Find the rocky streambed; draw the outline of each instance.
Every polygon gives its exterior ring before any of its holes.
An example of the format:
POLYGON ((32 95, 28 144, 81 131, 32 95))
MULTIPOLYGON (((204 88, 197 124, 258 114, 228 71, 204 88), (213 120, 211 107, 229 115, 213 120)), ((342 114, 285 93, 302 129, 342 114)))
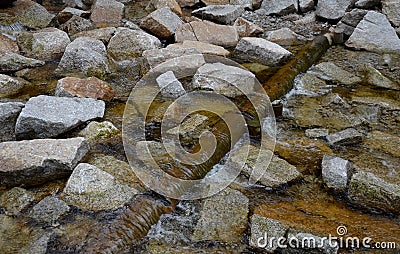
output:
MULTIPOLYGON (((0 10, 0 252, 8 253, 398 253, 400 246, 400 152, 400 6, 397 1, 385 0, 254 1, 194 0, 153 0, 149 1, 111 0, 44 0, 41 4, 27 0, 17 0, 0 10), (163 172, 181 179, 212 179, 224 167, 243 169, 229 186, 217 194, 198 200, 178 200, 158 193, 140 180, 142 164, 136 164, 125 144, 145 137, 134 145, 140 151, 148 150, 163 172), (205 162, 192 166, 183 163, 184 158, 169 155, 163 144, 166 135, 176 135, 186 151, 195 154, 200 148, 202 131, 214 134, 218 143, 215 154, 205 162), (230 152, 229 142, 235 138, 226 134, 227 127, 216 113, 232 116, 230 103, 242 109, 250 140, 247 144, 240 141, 230 152), (271 146, 263 146, 261 122, 265 120, 254 116, 254 111, 268 113, 268 98, 256 89, 259 83, 265 87, 273 102, 274 115, 273 134, 276 139, 271 146), (317 49, 318 54, 308 54, 316 62, 298 73, 290 64, 293 59, 305 64, 303 50, 326 33, 327 49, 317 49), (161 133, 161 124, 169 113, 181 126, 161 133), (249 185, 249 178, 258 167, 257 158, 265 172, 255 185, 249 185), (178 99, 191 91, 204 92, 188 102, 178 99), (272 96, 279 93, 268 88, 281 89, 284 84, 289 86, 278 99, 272 96), (326 244, 329 236, 335 237, 336 244, 326 244), (298 239, 300 244, 289 246, 291 239, 298 239), (144 120, 143 129, 135 119, 144 120), (296 73, 294 80, 288 79, 290 73, 296 73), (248 100, 258 103, 248 108, 248 100), (183 112, 191 111, 190 115, 182 117, 183 112)), ((244 131, 238 123, 233 132, 240 138, 244 131)))

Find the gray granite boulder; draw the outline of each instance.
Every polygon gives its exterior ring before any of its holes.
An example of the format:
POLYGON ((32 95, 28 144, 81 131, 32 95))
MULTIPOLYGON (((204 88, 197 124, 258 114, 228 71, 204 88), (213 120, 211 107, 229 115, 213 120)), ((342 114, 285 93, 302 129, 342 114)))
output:
POLYGON ((114 176, 92 165, 84 163, 81 163, 75 168, 68 181, 61 196, 64 201, 81 209, 96 212, 102 210, 114 210, 121 207, 132 199, 138 192, 134 189, 117 181, 114 176))
POLYGON ((233 24, 237 18, 238 18, 243 14, 244 10, 244 8, 240 5, 210 5, 205 7, 196 10, 192 12, 192 14, 200 18, 209 20, 224 24, 233 24))
POLYGON ((346 10, 350 7, 351 3, 351 0, 319 0, 317 6, 316 11, 316 15, 319 17, 330 20, 337 20, 341 18, 345 15, 346 10))
POLYGON ((181 96, 186 93, 186 92, 181 83, 175 76, 173 72, 169 71, 157 77, 156 81, 159 86, 161 90, 161 94, 165 97, 172 98, 177 98, 181 96))
POLYGON ((26 81, 24 83, 23 79, 15 78, 7 75, 1 74, 0 75, 0 98, 6 98, 12 95, 14 95, 18 93, 24 86, 26 81))
POLYGON ((25 1, 19 6, 18 13, 18 19, 21 24, 26 27, 33 29, 40 29, 49 26, 55 17, 55 15, 48 12, 45 7, 32 1, 25 1))
POLYGON ((263 217, 259 215, 255 214, 251 218, 251 227, 250 246, 257 248, 264 249, 268 252, 274 252, 278 247, 278 241, 282 239, 286 240, 286 234, 289 228, 278 221, 273 219, 263 217), (276 238, 273 242, 271 238, 276 238))
POLYGON ((385 15, 374 11, 369 11, 360 22, 357 26, 353 33, 345 44, 348 47, 356 49, 363 49, 369 51, 380 53, 396 53, 400 52, 400 40, 396 33, 395 29, 391 25, 385 15))
POLYGON ((17 139, 25 139, 42 138, 55 137, 72 129, 88 121, 103 117, 105 109, 105 102, 89 98, 77 98, 59 97, 40 95, 40 96, 31 98, 26 104, 19 116, 17 120, 15 131, 17 139))
POLYGON ((107 50, 112 57, 117 60, 125 60, 136 57, 140 57, 145 50, 156 49, 161 47, 161 43, 159 39, 143 31, 139 30, 133 30, 126 28, 117 28, 115 35, 110 39, 107 50))
POLYGON ((235 57, 245 61, 256 62, 266 65, 271 66, 277 66, 281 65, 293 55, 289 51, 274 43, 261 38, 249 37, 245 37, 240 40, 235 49, 234 52, 235 57))
POLYGON ((239 96, 243 94, 251 94, 253 91, 255 83, 257 82, 254 74, 244 69, 237 67, 227 65, 220 63, 214 63, 212 64, 206 64, 200 67, 197 71, 193 78, 191 86, 194 89, 198 89, 211 90, 215 92, 226 96, 231 97, 239 96))
POLYGON ((25 141, 16 141, 0 143, 0 185, 11 186, 28 185, 26 186, 38 185, 48 181, 64 177, 70 174, 79 161, 83 158, 90 148, 84 138, 72 138, 70 139, 44 139, 25 141))
POLYGON ((382 0, 382 11, 387 17, 392 24, 396 27, 400 27, 400 2, 397 0, 382 0))
POLYGON ((350 162, 339 157, 328 155, 324 155, 322 162, 322 176, 325 183, 328 187, 338 191, 344 192, 347 188, 347 183, 349 178, 351 166, 350 162))
POLYGON ((180 25, 184 24, 180 17, 173 12, 168 7, 164 7, 155 11, 151 13, 142 20, 140 24, 140 27, 148 31, 158 37, 158 38, 165 39, 169 38, 174 35, 175 31, 180 25))
POLYGON ((105 45, 99 40, 87 37, 79 37, 72 42, 67 46, 58 66, 55 72, 63 75, 74 74, 79 74, 89 76, 95 76, 99 78, 103 77, 110 72, 107 60, 107 54, 105 45))
POLYGON ((15 140, 15 127, 17 119, 24 105, 23 103, 15 102, 9 102, 5 103, 0 103, 0 142, 9 141, 15 140))
POLYGON ((291 0, 263 0, 260 9, 255 12, 257 12, 261 14, 270 15, 274 14, 275 15, 285 15, 290 13, 294 13, 296 10, 297 5, 297 1, 291 0))
POLYGON ((17 38, 18 43, 21 49, 25 53, 27 57, 32 57, 41 60, 51 60, 59 58, 63 55, 65 49, 70 42, 70 40, 67 33, 56 28, 46 28, 33 33, 24 32, 26 33, 20 33, 17 38))
POLYGON ((54 196, 47 196, 34 206, 30 212, 29 217, 34 219, 40 223, 43 223, 48 225, 53 226, 57 225, 57 221, 67 214, 70 210, 70 207, 63 201, 54 196))
POLYGON ((31 68, 43 66, 46 62, 35 59, 25 57, 16 53, 10 52, 4 52, 0 54, 0 73, 13 72, 21 70, 25 68, 31 68))
POLYGON ((118 26, 120 23, 124 13, 124 4, 119 2, 115 0, 96 0, 93 5, 92 7, 90 19, 95 23, 100 24, 98 25, 114 26, 118 26))
POLYGON ((333 146, 342 145, 349 145, 361 143, 363 139, 363 135, 359 132, 353 128, 349 128, 342 131, 330 134, 326 136, 329 145, 333 146))

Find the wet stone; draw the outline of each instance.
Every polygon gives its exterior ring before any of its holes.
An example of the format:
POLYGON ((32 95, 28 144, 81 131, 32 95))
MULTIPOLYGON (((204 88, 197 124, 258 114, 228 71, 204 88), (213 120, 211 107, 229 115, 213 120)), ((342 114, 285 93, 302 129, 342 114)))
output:
MULTIPOLYGON (((193 65, 194 73, 197 68, 206 63, 205 62, 204 57, 198 49, 190 47, 186 48, 187 47, 179 47, 171 46, 177 44, 172 44, 165 48, 147 50, 143 52, 143 58, 148 67, 152 69, 159 65, 164 64, 167 62, 173 61, 175 59, 184 59, 187 55, 192 56, 193 60, 193 64, 191 64, 189 61, 180 63, 180 60, 176 63, 180 65, 176 70, 182 70, 186 65, 193 65), (194 63, 198 62, 196 65, 194 63), (198 58, 198 61, 195 59, 198 58)), ((168 71, 174 71, 173 70, 166 70, 164 73, 168 71)))
POLYGON ((305 135, 310 138, 321 138, 325 137, 329 134, 329 130, 328 129, 320 128, 315 128, 313 129, 308 129, 305 131, 305 135))
POLYGON ((175 99, 185 94, 186 92, 181 83, 175 76, 173 72, 169 71, 157 77, 156 81, 159 86, 161 90, 161 94, 165 97, 175 99))
POLYGON ((114 136, 118 135, 120 132, 112 123, 108 121, 101 122, 91 121, 81 132, 80 130, 79 135, 84 137, 89 142, 102 140, 111 138, 114 136))
POLYGON ((237 18, 238 18, 243 14, 244 10, 243 6, 237 5, 208 5, 208 6, 201 8, 198 9, 192 12, 192 15, 199 17, 203 19, 207 19, 218 23, 225 24, 233 24, 237 18))
POLYGON ((363 141, 363 135, 359 132, 353 128, 349 128, 342 131, 331 134, 329 134, 326 138, 328 142, 328 144, 332 146, 345 145, 352 145, 360 143, 363 141))
POLYGON ((103 77, 110 71, 107 60, 107 54, 105 46, 100 40, 95 39, 87 37, 79 37, 69 44, 66 48, 63 56, 55 72, 64 75, 73 74, 79 74, 89 76, 95 76, 99 78, 103 77))
POLYGON ((238 191, 228 188, 213 196, 205 199, 204 198, 202 205, 202 209, 200 212, 200 218, 198 221, 192 236, 192 241, 204 241, 208 240, 234 244, 239 243, 243 240, 243 234, 247 227, 248 208, 249 202, 248 198, 238 191))
POLYGON ((344 70, 337 66, 333 63, 329 62, 322 62, 314 67, 311 71, 311 73, 322 79, 333 82, 346 85, 353 85, 357 84, 361 82, 361 79, 351 73, 344 70))
POLYGON ((18 34, 17 40, 20 47, 27 57, 32 57, 41 60, 47 61, 56 59, 61 57, 70 41, 69 36, 65 32, 55 28, 47 28, 31 33, 26 32, 18 34))
POLYGON ((322 176, 325 183, 328 187, 337 191, 344 192, 347 188, 347 184, 349 177, 351 166, 350 162, 339 157, 328 155, 324 155, 322 162, 322 176))
POLYGON ((211 90, 215 92, 226 96, 231 97, 239 96, 243 94, 249 94, 253 91, 256 80, 255 75, 248 71, 237 67, 231 66, 226 65, 221 63, 216 63, 212 64, 205 64, 199 68, 194 76, 192 83, 192 88, 194 89, 198 88, 207 90, 211 90))
POLYGON ((144 18, 140 24, 140 27, 148 31, 158 37, 162 39, 166 39, 174 35, 175 31, 180 25, 184 24, 180 17, 173 12, 168 7, 164 7, 153 12, 144 18))
POLYGON ((38 59, 28 58, 12 52, 6 52, 8 53, 4 53, 0 54, 0 71, 1 73, 18 71, 25 68, 31 68, 43 66, 45 63, 44 61, 36 60, 38 59))
POLYGON ((19 49, 17 44, 15 40, 13 40, 6 36, 0 33, 0 53, 7 52, 19 53, 19 49))
POLYGON ((386 77, 380 72, 370 65, 364 65, 361 71, 365 74, 366 80, 369 84, 374 86, 383 88, 396 90, 400 90, 400 83, 396 82, 393 81, 386 77))
POLYGON ((40 95, 40 96, 29 99, 19 116, 16 125, 16 135, 17 139, 25 139, 42 138, 55 137, 72 129, 90 120, 103 117, 105 108, 105 102, 89 98, 77 98, 59 97, 40 95))
POLYGON ((140 57, 145 50, 156 49, 161 47, 161 43, 159 39, 143 31, 139 30, 133 30, 126 28, 118 28, 115 34, 110 40, 107 50, 115 60, 126 60, 135 57, 140 57))
POLYGON ((6 215, 17 215, 22 211, 28 207, 34 200, 34 196, 28 191, 22 188, 18 187, 15 187, 7 191, 0 196, 0 208, 4 209, 6 215))
POLYGON ((269 66, 277 66, 281 65, 289 59, 292 55, 291 53, 277 44, 274 43, 261 38, 249 37, 245 37, 240 40, 235 49, 234 52, 235 57, 245 61, 256 62, 269 66))
POLYGON ((81 209, 96 212, 102 210, 114 210, 121 207, 134 197, 138 192, 134 189, 126 185, 117 182, 114 176, 92 165, 84 163, 80 163, 74 170, 69 179, 61 197, 64 201, 81 209))
POLYGON ((18 115, 19 115, 24 105, 23 103, 15 102, 8 102, 6 103, 0 103, 0 142, 9 141, 15 140, 15 127, 18 115))
POLYGON ((180 141, 184 144, 190 144, 194 142, 194 140, 199 138, 202 133, 205 129, 209 120, 208 117, 199 114, 195 114, 183 121, 181 125, 171 129, 167 131, 168 134, 172 134, 179 135, 180 141))
POLYGON ((278 30, 272 31, 266 33, 266 39, 269 41, 276 43, 280 45, 292 45, 297 43, 300 41, 305 41, 305 38, 302 36, 297 34, 288 28, 283 28, 278 30))
POLYGON ((12 95, 16 94, 23 88, 25 84, 20 80, 7 75, 1 74, 0 75, 0 98, 5 98, 12 95))
POLYGON ((0 143, 0 185, 11 186, 28 185, 37 185, 69 175, 74 167, 85 155, 89 149, 88 145, 83 138, 73 138, 69 139, 42 139, 26 141, 22 141, 6 142, 0 143), (21 155, 16 158, 16 154, 21 155))
POLYGON ((274 252, 278 247, 278 238, 285 239, 286 233, 289 228, 278 221, 273 219, 263 217, 259 215, 255 214, 251 217, 251 231, 250 246, 252 247, 264 249, 268 252, 274 252), (272 242, 271 238, 275 238, 276 240, 272 242))
POLYGON ((35 205, 30 212, 29 216, 39 222, 47 224, 52 226, 57 225, 57 221, 67 214, 70 210, 70 207, 63 201, 54 196, 48 196, 35 205))
POLYGON ((107 24, 108 26, 113 25, 119 25, 123 16, 124 8, 124 4, 114 0, 96 0, 93 5, 91 13, 92 12, 90 17, 93 22, 99 24, 107 24))
POLYGON ((368 172, 359 171, 353 175, 349 183, 349 191, 348 195, 351 202, 363 207, 372 209, 376 209, 395 213, 399 213, 400 209, 400 185, 385 182, 383 179, 379 178, 373 174, 368 172))
POLYGON ((55 95, 61 97, 70 97, 91 98, 98 99, 106 101, 110 101, 114 98, 115 94, 110 84, 95 77, 85 78, 87 79, 81 79, 73 77, 65 77, 67 78, 60 79, 57 83, 56 92, 55 90, 55 95))

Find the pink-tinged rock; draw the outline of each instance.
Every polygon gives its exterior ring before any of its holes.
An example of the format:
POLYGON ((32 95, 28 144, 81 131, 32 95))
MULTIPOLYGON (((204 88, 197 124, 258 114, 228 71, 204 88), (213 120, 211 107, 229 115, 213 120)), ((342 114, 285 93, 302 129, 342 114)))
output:
POLYGON ((169 7, 174 13, 180 16, 183 16, 182 10, 180 6, 177 1, 173 0, 151 0, 146 8, 146 10, 151 11, 157 10, 165 7, 169 7))
POLYGON ((206 21, 195 21, 181 25, 175 32, 175 38, 176 42, 182 42, 186 40, 207 42, 208 43, 223 46, 234 46, 238 43, 239 37, 237 30, 233 26, 221 25, 216 24, 212 22, 206 21))
POLYGON ((173 12, 168 7, 164 7, 153 12, 143 19, 139 26, 153 34, 159 38, 166 39, 174 35, 175 31, 180 25, 184 24, 182 20, 173 12))
POLYGON ((92 8, 91 20, 95 23, 102 25, 118 24, 120 23, 123 16, 124 8, 124 4, 114 0, 96 0, 92 8))
POLYGON ((240 37, 249 37, 256 36, 263 33, 264 31, 264 29, 257 25, 243 18, 240 17, 235 21, 234 26, 238 32, 240 37))
POLYGON ((109 101, 113 99, 115 95, 114 91, 110 84, 95 77, 91 77, 84 79, 77 78, 73 77, 66 77, 58 81, 57 87, 55 93, 56 96, 65 97, 72 97, 91 98, 100 99, 105 101, 109 101))
POLYGON ((19 49, 17 43, 11 39, 6 36, 2 34, 0 34, 0 53, 3 52, 8 52, 19 53, 19 49))

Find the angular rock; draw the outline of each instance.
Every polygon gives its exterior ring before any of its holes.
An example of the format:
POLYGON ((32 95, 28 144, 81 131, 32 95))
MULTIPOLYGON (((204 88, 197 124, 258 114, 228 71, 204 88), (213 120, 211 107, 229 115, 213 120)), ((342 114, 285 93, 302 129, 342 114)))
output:
POLYGON ((179 135, 179 139, 181 143, 186 145, 191 144, 193 144, 194 141, 199 138, 202 133, 207 126, 209 119, 208 117, 200 114, 196 114, 192 115, 183 121, 180 125, 167 131, 168 135, 169 134, 179 135))
MULTIPOLYGON (((147 50, 143 52, 143 56, 145 63, 145 64, 149 66, 149 68, 154 68, 159 65, 169 61, 173 59, 183 57, 187 55, 198 55, 204 58, 199 50, 190 47, 188 48, 184 47, 186 48, 171 46, 176 44, 172 44, 165 48, 148 50, 147 50)), ((203 65, 206 62, 204 61, 203 65)))
POLYGON ((157 10, 162 8, 167 7, 176 14, 180 16, 183 16, 182 10, 180 5, 179 5, 177 1, 173 0, 151 0, 146 8, 146 10, 152 11, 157 10))
POLYGON ((231 153, 231 160, 234 166, 237 167, 237 170, 243 170, 242 173, 244 173, 247 177, 251 176, 252 172, 259 171, 256 167, 263 167, 262 175, 258 182, 267 187, 272 188, 277 188, 294 181, 300 178, 301 174, 297 171, 296 167, 290 164, 286 161, 276 156, 273 156, 272 151, 266 149, 260 151, 260 149, 252 145, 241 147, 231 153), (262 162, 266 162, 270 161, 269 165, 264 165, 256 164, 257 160, 259 164, 262 160, 262 162), (245 163, 243 169, 239 168, 244 161, 245 163))
POLYGON ((79 135, 84 137, 87 141, 91 142, 92 141, 96 141, 104 139, 107 139, 119 134, 120 132, 112 123, 108 121, 101 122, 91 121, 81 132, 80 130, 79 135))
POLYGON ((44 28, 50 25, 55 16, 55 15, 50 13, 42 6, 32 1, 20 1, 24 3, 20 6, 19 7, 18 13, 19 11, 18 18, 19 22, 24 26, 33 29, 39 29, 44 28))
POLYGON ((274 43, 261 38, 245 37, 239 41, 234 51, 234 55, 238 58, 245 61, 256 62, 266 65, 271 66, 278 66, 282 64, 289 59, 292 55, 289 51, 274 43))
POLYGON ((9 141, 15 140, 15 126, 17 119, 17 118, 21 111, 24 106, 24 104, 23 103, 15 102, 9 102, 7 103, 0 103, 0 142, 9 141))
POLYGON ((243 239, 243 234, 247 227, 247 222, 249 199, 239 191, 228 188, 213 196, 205 199, 204 198, 202 205, 202 209, 200 212, 200 216, 191 239, 194 241, 217 241, 234 244, 240 243, 243 239))
POLYGON ((17 139, 25 139, 42 138, 55 137, 72 129, 86 122, 94 119, 103 117, 105 109, 105 102, 89 98, 77 98, 57 97, 41 95, 39 96, 30 98, 18 118, 15 131, 17 139))
POLYGON ((74 16, 65 23, 60 26, 60 30, 61 29, 71 35, 84 31, 87 31, 94 28, 92 27, 94 26, 90 20, 78 16, 74 16))
POLYGON ((103 171, 92 165, 84 163, 80 163, 74 170, 70 177, 62 194, 62 199, 68 203, 81 209, 95 212, 103 210, 114 210, 121 207, 132 199, 137 194, 136 190, 126 185, 117 182, 114 176, 104 171, 103 171))
POLYGON ((349 191, 348 195, 351 202, 363 207, 375 209, 392 212, 397 214, 400 210, 400 186, 395 184, 385 182, 385 181, 371 173, 367 172, 359 171, 353 175, 349 183, 349 191))
POLYGON ((208 6, 192 11, 192 15, 197 16, 203 19, 207 19, 218 23, 225 24, 233 24, 237 18, 238 18, 243 14, 244 10, 244 8, 240 5, 208 5, 208 6))
POLYGON ((400 2, 396 0, 382 0, 382 11, 387 17, 394 27, 399 27, 400 25, 400 2))
POLYGON ((66 48, 63 56, 55 72, 64 75, 73 74, 82 74, 88 76, 95 76, 101 78, 110 72, 107 60, 107 54, 106 49, 103 43, 99 40, 87 37, 79 37, 69 44, 66 48))
POLYGON ((226 96, 231 97, 239 96, 245 94, 250 94, 253 92, 254 86, 256 79, 254 74, 246 70, 236 67, 227 65, 220 63, 216 63, 212 64, 206 64, 200 67, 195 74, 191 85, 193 89, 199 89, 211 90, 215 92, 226 96))
POLYGON ((73 138, 69 139, 42 139, 26 141, 22 141, 6 142, 0 143, 0 185, 11 186, 27 185, 28 186, 39 185, 45 182, 64 177, 70 174, 73 169, 89 150, 89 146, 83 138, 73 138))
POLYGON ((273 219, 263 217, 259 215, 255 214, 251 218, 251 227, 250 246, 252 247, 265 249, 267 252, 271 252, 275 251, 278 247, 278 239, 286 239, 286 233, 289 228, 278 221, 273 219), (274 236, 275 241, 270 240, 274 236))
POLYGON ((222 46, 235 46, 239 40, 239 36, 237 30, 233 26, 221 25, 217 24, 207 21, 194 21, 181 25, 175 32, 175 42, 182 42, 186 40, 199 41, 217 45, 222 46))
POLYGON ((177 1, 180 6, 180 7, 184 8, 182 7, 191 7, 201 2, 199 1, 201 0, 177 0, 177 1))
POLYGON ((96 0, 93 5, 92 8, 92 13, 90 17, 91 19, 94 23, 103 25, 105 24, 109 26, 115 25, 119 25, 123 16, 124 8, 124 4, 114 0, 96 0))
POLYGON ((329 134, 329 130, 328 129, 320 128, 316 128, 314 129, 308 129, 305 131, 305 135, 310 138, 320 138, 325 137, 329 134))
POLYGON ((136 57, 140 57, 145 50, 156 49, 161 47, 161 43, 159 39, 143 31, 137 30, 133 30, 125 28, 118 28, 114 36, 110 40, 107 51, 112 55, 114 59, 119 60, 125 60, 136 57))
POLYGON ((19 49, 17 43, 13 40, 6 36, 2 34, 0 34, 0 53, 10 52, 18 54, 19 53, 19 49))
POLYGON ((204 42, 196 41, 184 41, 181 43, 177 43, 168 45, 165 49, 195 49, 199 51, 197 52, 193 51, 192 53, 198 53, 216 55, 223 56, 227 57, 230 53, 229 51, 220 46, 215 45, 204 42))
POLYGON ((102 28, 86 31, 79 32, 71 36, 72 41, 73 40, 79 37, 88 37, 96 39, 101 41, 105 44, 108 44, 111 38, 114 34, 116 32, 116 28, 114 27, 105 27, 107 28, 102 28))
POLYGON ((368 11, 366 10, 358 9, 354 9, 350 12, 346 12, 346 13, 342 19, 337 25, 337 29, 342 30, 347 37, 350 37, 354 30, 367 13, 368 11))
POLYGON ((83 9, 88 9, 88 6, 92 5, 94 1, 95 0, 63 0, 63 4, 64 3, 69 7, 83 9))
POLYGON ((169 71, 157 77, 156 81, 161 90, 161 94, 165 97, 175 99, 185 94, 186 92, 181 83, 175 76, 173 72, 169 71))
POLYGON ((381 151, 394 157, 400 157, 400 151, 398 147, 400 141, 400 137, 386 132, 376 131, 371 131, 373 132, 368 133, 365 143, 369 148, 372 148, 381 151))
POLYGON ((0 71, 1 73, 18 71, 25 68, 31 68, 43 66, 45 62, 38 60, 30 58, 28 58, 12 52, 8 52, 0 54, 0 71))
POLYGON ((314 1, 312 0, 299 0, 299 2, 298 7, 295 3, 295 5, 297 12, 300 12, 305 13, 313 10, 314 8, 314 1))
POLYGON ((395 82, 391 80, 386 77, 372 66, 367 64, 362 67, 362 71, 366 80, 367 83, 374 86, 383 88, 396 90, 400 90, 400 84, 395 82))
POLYGON ((115 99, 125 100, 128 98, 133 88, 140 79, 144 72, 143 71, 142 59, 134 58, 129 60, 115 61, 113 70, 107 78, 110 79, 110 84, 115 92, 115 99))
POLYGON ((322 95, 329 93, 331 90, 332 86, 327 84, 325 81, 312 74, 308 72, 307 72, 298 79, 297 77, 295 80, 294 86, 295 88, 294 92, 297 94, 303 94, 311 96, 315 96, 322 95))
POLYGON ((0 207, 4 209, 6 215, 16 216, 17 215, 22 211, 28 207, 34 200, 34 196, 28 191, 22 188, 18 187, 15 187, 7 191, 0 196, 0 207))
POLYGON ((358 50, 363 49, 369 51, 380 53, 398 53, 400 50, 400 40, 396 33, 395 29, 391 26, 385 15, 374 11, 369 11, 360 22, 357 26, 353 33, 345 44, 347 46, 358 50))
POLYGON ((47 196, 32 208, 30 212, 29 217, 30 217, 41 223, 44 223, 51 226, 57 225, 56 221, 57 221, 67 214, 70 210, 70 207, 63 201, 53 196, 47 196))
POLYGON ((57 18, 59 23, 62 24, 66 22, 74 16, 76 16, 84 18, 89 18, 91 12, 82 10, 69 7, 67 7, 61 11, 57 14, 57 18))
POLYGON ((234 26, 237 30, 240 37, 249 37, 256 36, 263 33, 264 31, 264 29, 257 25, 241 17, 240 17, 238 18, 237 18, 234 24, 234 26))
POLYGON ((287 236, 288 241, 291 241, 295 243, 297 239, 298 243, 300 243, 294 246, 290 246, 282 252, 285 253, 297 253, 318 254, 322 253, 325 254, 338 254, 339 244, 333 238, 330 243, 327 236, 322 237, 309 233, 299 232, 299 230, 293 229, 289 229, 287 236), (294 238, 296 240, 290 240, 294 238))
POLYGON ((352 1, 350 0, 319 0, 316 9, 316 15, 319 17, 330 20, 337 20, 341 18, 345 15, 346 10, 350 7, 352 1))
POLYGON ((361 143, 363 139, 363 135, 361 133, 356 130, 352 128, 349 128, 342 131, 327 135, 326 138, 328 142, 328 144, 332 146, 343 145, 349 145, 361 143))
POLYGON ((57 87, 55 92, 55 96, 66 97, 70 97, 91 98, 98 99, 106 101, 110 101, 114 98, 115 94, 112 87, 106 82, 94 77, 83 79, 72 77, 68 77, 58 80, 57 87))
POLYGON ((140 27, 148 31, 158 37, 162 39, 166 39, 174 35, 175 31, 178 27, 184 23, 178 16, 167 7, 164 7, 153 12, 144 18, 140 24, 140 27))
POLYGON ((17 79, 7 75, 1 74, 0 75, 0 98, 4 98, 9 96, 12 95, 16 94, 24 87, 24 83, 17 79))
POLYGON ((310 73, 311 73, 322 79, 329 81, 332 81, 336 83, 347 85, 353 85, 357 84, 361 82, 361 79, 353 74, 342 69, 331 62, 322 62, 314 67, 310 73))
POLYGON ((292 0, 282 0, 278 1, 270 0, 264 0, 261 5, 260 9, 256 11, 257 13, 265 15, 285 15, 290 13, 294 13, 296 10, 297 2, 296 2, 292 0))
POLYGON ((61 57, 64 53, 65 49, 70 42, 70 40, 67 33, 58 29, 54 28, 46 28, 33 33, 20 33, 17 38, 18 43, 21 49, 27 57, 32 57, 41 60, 53 60, 61 57))
POLYGON ((339 157, 328 155, 324 155, 322 162, 322 175, 324 183, 330 188, 341 192, 345 192, 349 178, 351 166, 350 162, 339 157))
POLYGON ((368 9, 376 6, 382 1, 379 0, 357 0, 359 1, 355 2, 355 7, 360 8, 368 9))
POLYGON ((278 30, 272 31, 266 33, 266 38, 268 41, 276 43, 280 45, 292 45, 299 42, 300 41, 302 41, 307 40, 302 36, 297 34, 288 28, 283 28, 278 30))

